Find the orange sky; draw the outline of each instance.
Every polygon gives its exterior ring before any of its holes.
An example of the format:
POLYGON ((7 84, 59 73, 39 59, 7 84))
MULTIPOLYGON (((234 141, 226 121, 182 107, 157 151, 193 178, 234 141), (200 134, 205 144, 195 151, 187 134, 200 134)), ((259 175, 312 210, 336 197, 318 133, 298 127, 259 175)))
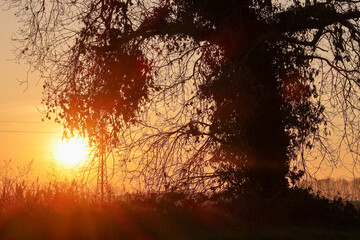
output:
POLYGON ((20 165, 34 159, 34 169, 43 171, 47 169, 53 156, 55 146, 61 139, 61 127, 57 124, 48 121, 42 122, 42 115, 37 108, 41 108, 41 81, 37 84, 38 79, 35 74, 31 74, 28 88, 25 92, 26 87, 18 82, 26 79, 27 69, 26 64, 18 64, 11 60, 14 56, 11 50, 12 49, 11 36, 16 32, 18 25, 13 13, 8 11, 3 11, 4 7, 0 11, 0 33, 0 70, 1 74, 0 87, 0 161, 12 159, 15 165, 20 165))
MULTIPOLYGON (((26 80, 27 68, 26 64, 18 64, 11 60, 14 56, 11 51, 12 47, 11 36, 17 31, 18 25, 14 16, 13 12, 3 11, 4 7, 0 11, 0 22, 5 24, 0 24, 0 70, 1 74, 0 87, 0 161, 12 159, 17 166, 28 162, 34 159, 34 169, 38 172, 43 173, 48 170, 53 159, 56 147, 61 139, 61 126, 49 121, 41 122, 43 115, 39 112, 37 108, 41 109, 41 98, 42 82, 37 79, 36 74, 31 74, 28 89, 24 92, 26 86, 20 85, 18 81, 26 80)), ((342 170, 332 171, 332 176, 344 176, 350 174, 346 171, 342 170)), ((330 168, 323 171, 320 176, 324 177, 331 173, 330 168)))

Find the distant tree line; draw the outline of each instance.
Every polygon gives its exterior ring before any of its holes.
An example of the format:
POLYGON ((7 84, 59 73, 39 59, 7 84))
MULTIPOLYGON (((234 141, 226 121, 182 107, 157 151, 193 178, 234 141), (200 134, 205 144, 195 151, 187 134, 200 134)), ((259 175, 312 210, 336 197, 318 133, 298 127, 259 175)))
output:
POLYGON ((316 180, 312 180, 304 181, 302 184, 303 187, 311 187, 313 193, 317 193, 329 199, 339 198, 340 197, 345 200, 350 201, 360 201, 360 178, 358 177, 353 179, 335 178, 328 178, 316 180))

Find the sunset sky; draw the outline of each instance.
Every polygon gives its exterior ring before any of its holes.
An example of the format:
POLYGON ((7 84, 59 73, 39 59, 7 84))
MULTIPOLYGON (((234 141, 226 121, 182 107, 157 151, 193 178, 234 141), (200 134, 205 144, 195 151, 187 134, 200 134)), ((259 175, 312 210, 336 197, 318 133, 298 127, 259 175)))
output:
POLYGON ((43 115, 39 111, 41 108, 41 88, 42 84, 34 73, 29 75, 29 84, 27 90, 25 84, 20 85, 20 81, 25 81, 27 74, 27 68, 26 64, 19 64, 12 60, 14 56, 12 52, 13 47, 11 38, 19 26, 12 11, 5 11, 3 6, 0 12, 0 20, 2 23, 0 26, 0 49, 1 53, 0 62, 1 79, 0 84, 0 161, 12 159, 15 165, 21 165, 34 159, 34 168, 42 172, 46 170, 54 156, 57 144, 61 141, 61 126, 49 121, 42 122, 43 115))
MULTIPOLYGON (((17 165, 22 165, 34 160, 34 169, 42 173, 48 170, 55 157, 57 149, 61 141, 62 129, 60 125, 48 120, 44 122, 40 121, 44 116, 38 111, 42 109, 41 100, 42 81, 37 77, 36 73, 30 73, 28 86, 19 83, 26 80, 28 66, 24 63, 15 63, 12 52, 13 46, 10 38, 15 34, 19 26, 15 17, 13 11, 5 11, 3 6, 0 12, 0 21, 5 24, 0 24, 0 49, 1 53, 0 64, 1 77, 0 86, 0 161, 11 159, 17 165)), ((348 172, 343 169, 333 171, 329 168, 323 171, 319 176, 327 177, 331 172, 331 176, 351 177, 348 172)))

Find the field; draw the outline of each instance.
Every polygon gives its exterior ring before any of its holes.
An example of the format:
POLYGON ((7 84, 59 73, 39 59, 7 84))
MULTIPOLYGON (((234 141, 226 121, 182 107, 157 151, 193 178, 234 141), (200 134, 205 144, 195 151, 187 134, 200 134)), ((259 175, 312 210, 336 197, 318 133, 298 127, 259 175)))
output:
POLYGON ((140 193, 124 194, 120 195, 108 194, 105 200, 101 202, 96 193, 82 188, 75 182, 49 183, 43 186, 22 182, 2 187, 1 198, 0 239, 134 239, 307 239, 358 239, 360 235, 359 220, 359 212, 350 204, 345 203, 339 199, 329 201, 318 196, 308 195, 305 190, 293 189, 291 198, 274 201, 274 199, 260 200, 245 198, 236 202, 221 201, 200 194, 191 196, 184 193, 174 192, 151 194, 140 193))

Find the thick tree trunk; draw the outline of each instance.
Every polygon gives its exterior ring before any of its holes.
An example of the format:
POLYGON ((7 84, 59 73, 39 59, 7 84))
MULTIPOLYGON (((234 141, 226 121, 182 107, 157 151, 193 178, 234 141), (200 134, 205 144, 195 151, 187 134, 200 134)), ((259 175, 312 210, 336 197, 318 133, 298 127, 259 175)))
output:
POLYGON ((247 176, 251 185, 258 188, 263 192, 267 192, 278 191, 287 187, 286 175, 289 170, 289 163, 288 148, 290 144, 290 140, 288 135, 285 131, 285 127, 286 113, 282 110, 283 100, 279 91, 278 84, 272 64, 273 59, 267 48, 266 44, 264 44, 253 51, 249 59, 249 67, 255 79, 254 84, 258 86, 254 89, 260 89, 260 92, 254 93, 258 98, 250 119, 250 125, 246 134, 246 138, 248 142, 249 152, 249 163, 246 168, 247 176))

